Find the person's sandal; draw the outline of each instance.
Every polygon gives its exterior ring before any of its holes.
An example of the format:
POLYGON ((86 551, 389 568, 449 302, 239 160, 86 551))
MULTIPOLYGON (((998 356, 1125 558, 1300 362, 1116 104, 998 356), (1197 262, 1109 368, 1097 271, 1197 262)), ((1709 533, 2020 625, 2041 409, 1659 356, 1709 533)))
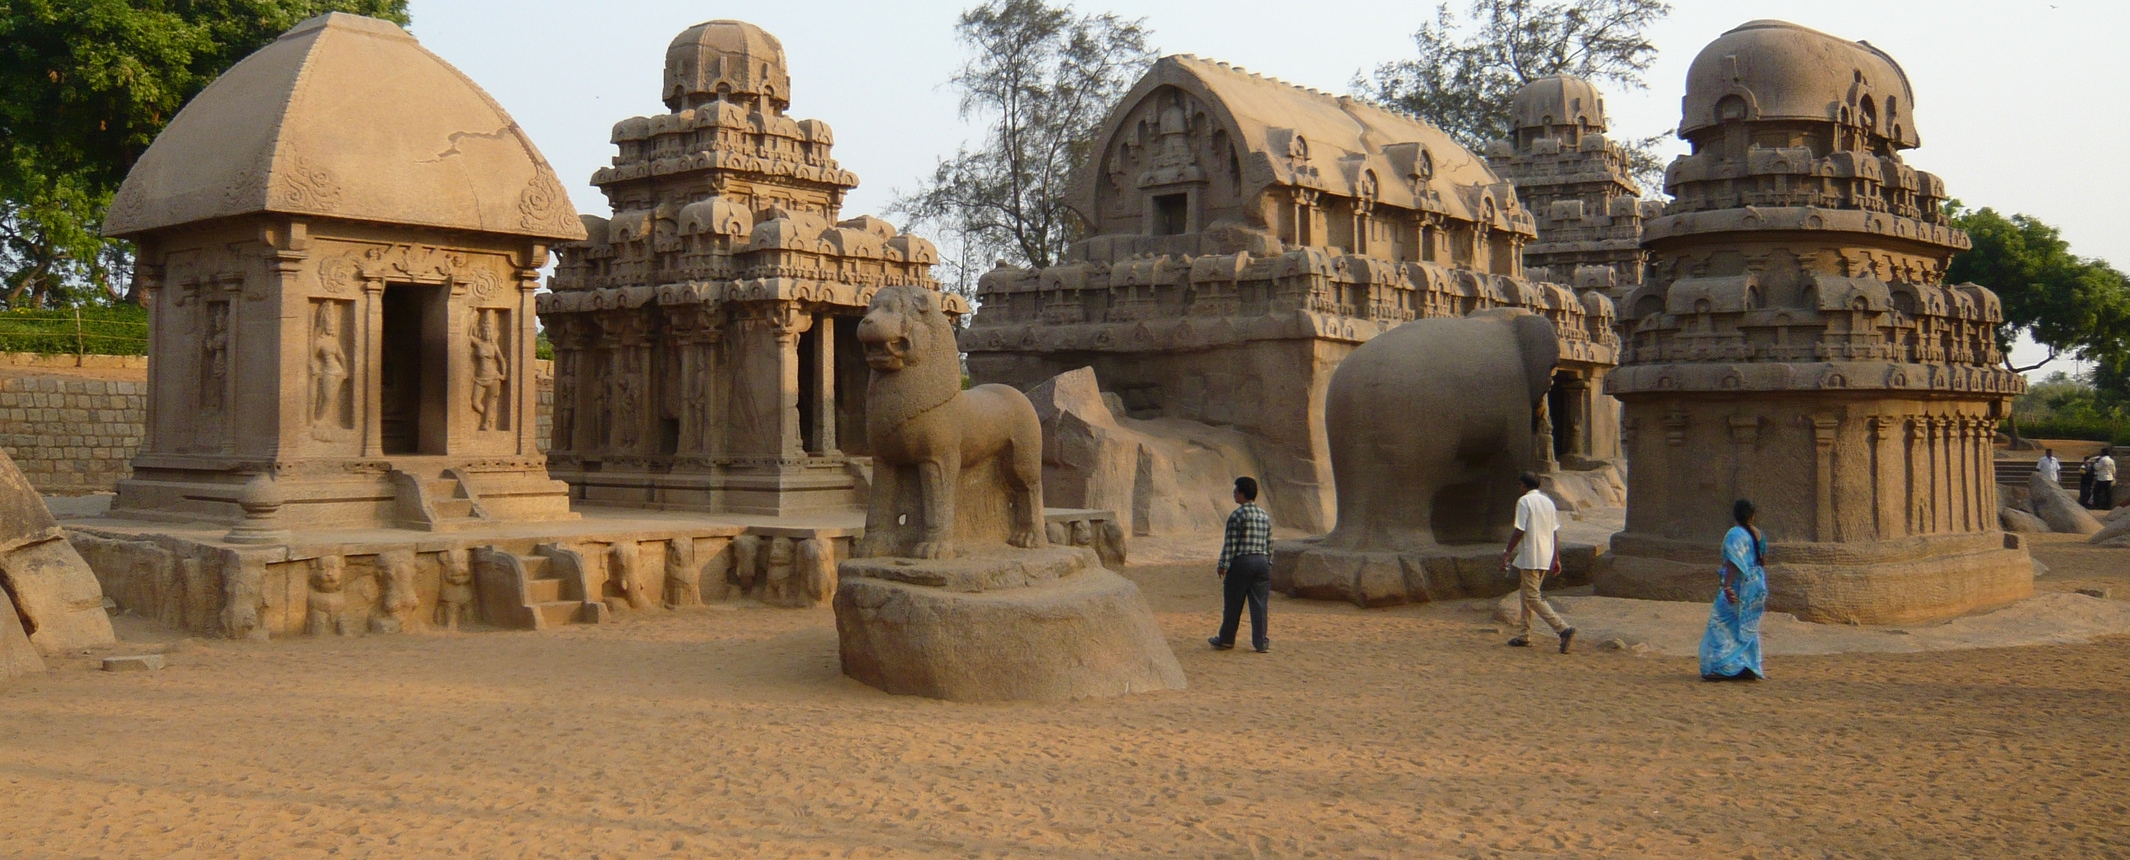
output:
POLYGON ((1511 647, 1529 647, 1530 643, 1527 636, 1519 636, 1513 638, 1506 643, 1511 647))
POLYGON ((1234 646, 1232 643, 1223 643, 1218 636, 1212 637, 1207 640, 1213 649, 1221 651, 1232 650, 1234 646))
POLYGON ((1575 628, 1572 627, 1560 632, 1559 653, 1566 654, 1569 652, 1570 646, 1576 632, 1575 628))

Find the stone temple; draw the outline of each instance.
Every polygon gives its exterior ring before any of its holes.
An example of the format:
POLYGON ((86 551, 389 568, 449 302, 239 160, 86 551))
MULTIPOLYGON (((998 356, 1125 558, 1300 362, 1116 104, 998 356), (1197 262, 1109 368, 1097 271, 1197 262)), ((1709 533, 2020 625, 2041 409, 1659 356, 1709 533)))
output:
POLYGON ((1546 316, 1560 335, 1559 378, 1579 394, 1551 414, 1552 450, 1563 462, 1616 458, 1617 430, 1594 405, 1615 351, 1612 302, 1523 277, 1523 252, 1535 229, 1512 186, 1471 153, 1426 123, 1193 56, 1161 58, 1106 120, 1068 198, 1092 229, 1065 262, 1040 271, 1001 266, 979 281, 980 309, 960 340, 974 379, 1028 387, 1088 365, 1132 418, 1180 419, 1231 428, 1251 436, 1273 518, 1285 526, 1325 532, 1334 516, 1329 442, 1321 416, 1331 372, 1357 345, 1404 322, 1495 307, 1521 307, 1546 316))
POLYGON ((1770 609, 1828 622, 1890 623, 1947 617, 2029 596, 2033 569, 2024 549, 1999 530, 1991 456, 1994 428, 2025 383, 2005 368, 1993 334, 2002 316, 1996 296, 1979 286, 1941 284, 1948 262, 1969 240, 1946 223, 1942 180, 1905 164, 1899 152, 1920 145, 1914 95, 1898 63, 1874 47, 1778 21, 1753 21, 1719 36, 1691 63, 1679 133, 1693 149, 1670 165, 1666 187, 1677 199, 1643 228, 1653 276, 1620 305, 1627 343, 1606 389, 1624 402, 1631 487, 1626 530, 1613 539, 1613 569, 1596 581, 1604 595, 1703 600, 1714 594, 1718 547, 1735 497, 1754 500, 1769 541, 1770 609))
POLYGON ((1602 95, 1590 81, 1570 75, 1549 75, 1530 82, 1516 93, 1510 106, 1515 129, 1513 140, 1493 141, 1487 148, 1488 161, 1495 171, 1514 185, 1523 204, 1535 217, 1538 238, 1525 244, 1522 254, 1528 277, 1573 286, 1578 292, 1599 291, 1618 302, 1642 282, 1648 256, 1640 245, 1643 221, 1661 213, 1661 202, 1641 199, 1642 189, 1634 179, 1627 152, 1604 134, 1607 128, 1602 95))
POLYGON ((284 502, 278 516, 285 526, 452 528, 488 521, 570 518, 565 486, 548 478, 534 430, 534 290, 553 243, 583 238, 583 228, 551 168, 518 126, 485 92, 389 22, 337 13, 311 19, 237 64, 189 103, 142 156, 113 200, 105 230, 138 243, 138 279, 152 313, 148 422, 131 478, 120 482, 114 510, 131 517, 235 518, 243 489, 254 475, 270 474, 284 502), (348 105, 390 105, 393 109, 348 110, 348 105))
MULTIPOLYGON (((833 135, 825 122, 787 117, 791 94, 785 52, 776 39, 750 23, 717 19, 686 29, 668 47, 663 95, 670 114, 621 120, 612 131, 619 154, 592 178, 613 205, 612 218, 585 217, 589 238, 559 246, 560 264, 538 306, 555 350, 555 409, 549 469, 584 500, 627 505, 773 515, 859 509, 866 487, 865 390, 868 372, 855 332, 874 290, 893 284, 938 289, 929 274, 936 247, 870 216, 839 221, 840 204, 859 179, 831 158, 833 135)), ((942 295, 948 313, 958 317, 969 309, 959 297, 942 295)))

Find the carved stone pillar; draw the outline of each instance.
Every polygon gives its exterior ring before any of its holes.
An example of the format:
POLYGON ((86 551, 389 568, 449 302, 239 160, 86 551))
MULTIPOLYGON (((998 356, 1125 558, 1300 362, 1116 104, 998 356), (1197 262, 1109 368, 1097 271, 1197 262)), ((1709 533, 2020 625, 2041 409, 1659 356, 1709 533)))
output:
POLYGON ((778 400, 776 420, 780 457, 797 458, 804 454, 799 410, 800 386, 798 343, 802 334, 813 325, 812 316, 799 310, 795 303, 782 303, 771 314, 771 323, 777 344, 778 400))
POLYGON ((819 331, 815 337, 816 351, 815 362, 816 378, 812 381, 816 388, 815 408, 815 425, 817 436, 817 453, 823 455, 839 454, 836 421, 837 413, 835 359, 835 326, 833 318, 824 313, 819 316, 812 325, 819 331))

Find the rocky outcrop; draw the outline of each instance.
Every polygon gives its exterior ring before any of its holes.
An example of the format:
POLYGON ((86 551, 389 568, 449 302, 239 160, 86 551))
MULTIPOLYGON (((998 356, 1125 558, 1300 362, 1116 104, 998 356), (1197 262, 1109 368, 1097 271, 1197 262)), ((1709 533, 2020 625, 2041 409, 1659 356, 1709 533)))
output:
POLYGON ((2007 506, 1999 509, 2000 524, 2004 531, 2015 533, 2046 533, 2050 531, 2048 524, 2030 512, 2007 506))
POLYGON ((2028 490, 2034 514, 2046 523, 2054 532, 2090 535, 2102 531, 2102 525, 2077 502, 2076 498, 2055 483, 2037 473, 2029 479, 2028 490))
MULTIPOLYGON (((1220 530, 1233 505, 1231 495, 1235 476, 1263 476, 1248 434, 1184 419, 1133 419, 1121 416, 1100 388, 1093 368, 1085 367, 1056 376, 1028 390, 1042 427, 1045 499, 1048 506, 1113 511, 1128 534, 1144 536, 1220 530)), ((1280 523, 1278 484, 1267 480, 1264 503, 1280 523)))
POLYGON ((104 610, 102 588, 91 569, 70 543, 45 504, 5 452, 0 452, 0 587, 11 601, 30 642, 45 655, 115 642, 109 619, 104 610))

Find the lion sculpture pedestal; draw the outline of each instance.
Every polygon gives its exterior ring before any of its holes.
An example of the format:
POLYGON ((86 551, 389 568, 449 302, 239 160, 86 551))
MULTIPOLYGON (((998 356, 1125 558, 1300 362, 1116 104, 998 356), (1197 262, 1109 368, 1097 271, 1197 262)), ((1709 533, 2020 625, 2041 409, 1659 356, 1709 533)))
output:
POLYGON ((1184 687, 1183 673, 1136 585, 1102 566, 1091 548, 1047 545, 1041 500, 1041 431, 1027 397, 1007 386, 987 385, 962 392, 951 324, 930 290, 899 286, 880 289, 857 333, 873 373, 868 392, 868 438, 876 460, 865 534, 852 559, 839 565, 835 610, 844 673, 887 692, 962 701, 1062 700, 1184 687))

